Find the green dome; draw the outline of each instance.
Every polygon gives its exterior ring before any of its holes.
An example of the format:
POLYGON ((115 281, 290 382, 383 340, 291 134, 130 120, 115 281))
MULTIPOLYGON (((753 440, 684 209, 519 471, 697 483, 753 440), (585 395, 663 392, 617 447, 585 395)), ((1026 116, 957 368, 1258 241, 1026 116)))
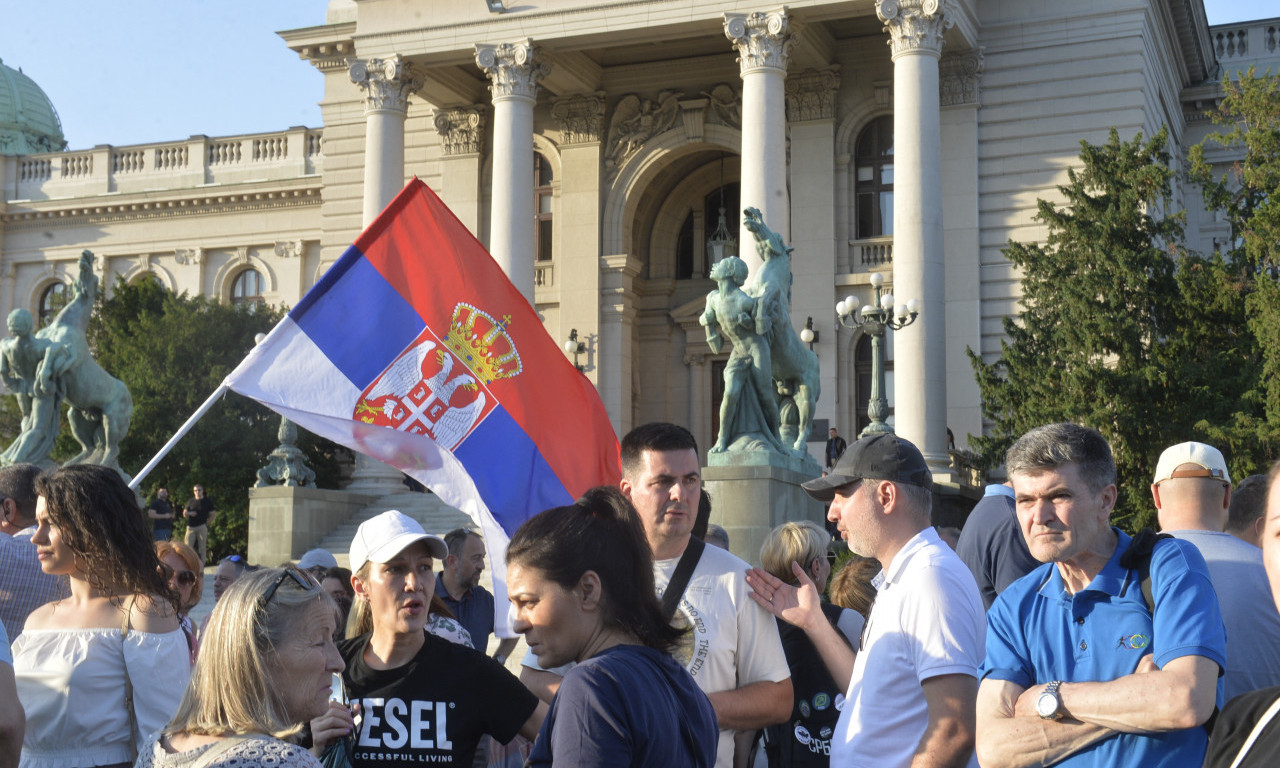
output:
POLYGON ((0 153, 14 155, 60 151, 66 148, 66 142, 62 132, 60 121, 52 103, 36 83, 20 71, 6 66, 0 60, 0 153))

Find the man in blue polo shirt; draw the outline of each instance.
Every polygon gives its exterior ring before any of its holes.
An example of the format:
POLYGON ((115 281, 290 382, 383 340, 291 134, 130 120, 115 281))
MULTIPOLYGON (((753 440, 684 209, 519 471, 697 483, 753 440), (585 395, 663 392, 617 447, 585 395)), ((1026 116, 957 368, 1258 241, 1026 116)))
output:
POLYGON ((1006 456, 1006 467, 1015 489, 1018 519, 1032 556, 1046 563, 1001 592, 989 612, 986 654, 977 701, 977 753, 983 767, 1043 765, 1086 766, 1199 766, 1205 753, 1207 734, 1201 726, 1222 702, 1219 678, 1225 666, 1225 634, 1216 596, 1203 559, 1193 545, 1172 538, 1156 541, 1148 562, 1154 611, 1148 610, 1139 568, 1120 565, 1132 539, 1108 522, 1117 495, 1115 463, 1105 439, 1094 430, 1068 423, 1035 428, 1017 441, 1006 456))
MULTIPOLYGON (((436 593, 471 636, 473 647, 483 653, 487 653, 489 638, 495 627, 495 600, 491 593, 479 585, 480 576, 484 569, 486 552, 483 538, 475 532, 460 527, 448 533, 444 538, 449 553, 443 562, 443 568, 436 581, 436 593)), ((516 639, 501 639, 493 657, 503 664, 516 644, 516 639)))

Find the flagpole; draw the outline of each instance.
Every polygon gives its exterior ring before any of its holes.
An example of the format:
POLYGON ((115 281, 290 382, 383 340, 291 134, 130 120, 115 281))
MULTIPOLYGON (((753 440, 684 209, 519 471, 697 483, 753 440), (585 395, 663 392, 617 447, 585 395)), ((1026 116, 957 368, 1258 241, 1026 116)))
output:
POLYGON ((224 380, 215 390, 203 404, 188 419, 141 471, 137 474, 129 484, 130 489, 137 490, 138 486, 186 433, 190 431, 198 420, 228 391, 228 386, 224 380))

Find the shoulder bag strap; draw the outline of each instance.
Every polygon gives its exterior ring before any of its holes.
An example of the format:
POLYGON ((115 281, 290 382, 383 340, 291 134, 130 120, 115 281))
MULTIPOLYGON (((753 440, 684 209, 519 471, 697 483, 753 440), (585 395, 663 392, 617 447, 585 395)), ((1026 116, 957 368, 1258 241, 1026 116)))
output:
POLYGON ((668 621, 673 617, 680 601, 687 587, 688 583, 705 547, 704 541, 695 537, 690 537, 689 542, 677 565, 672 577, 663 595, 662 606, 664 614, 668 621))
POLYGON ((1230 768, 1238 768, 1267 725, 1271 722, 1280 711, 1280 697, 1278 697, 1265 712, 1255 725, 1233 761, 1230 768))
POLYGON ((250 738, 254 734, 238 734, 225 737, 211 745, 200 757, 190 764, 187 768, 205 768, 224 753, 238 744, 250 738))

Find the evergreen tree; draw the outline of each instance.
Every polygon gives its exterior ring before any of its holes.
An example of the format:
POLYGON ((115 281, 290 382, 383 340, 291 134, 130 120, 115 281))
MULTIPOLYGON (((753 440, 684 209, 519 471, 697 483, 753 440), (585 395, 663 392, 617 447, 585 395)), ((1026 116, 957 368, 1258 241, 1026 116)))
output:
POLYGON ((1068 184, 1059 187, 1064 204, 1039 200, 1037 219, 1048 227, 1044 244, 1010 242, 1003 254, 1022 272, 1023 310, 1016 318, 1005 318, 1000 358, 989 364, 969 350, 982 395, 984 416, 992 423, 990 434, 973 440, 987 465, 1001 464, 1008 446, 1026 431, 1049 422, 1070 421, 1097 428, 1111 443, 1119 472, 1120 497, 1114 521, 1137 528, 1151 519, 1150 473, 1169 433, 1192 417, 1171 406, 1171 377, 1162 341, 1179 321, 1180 297, 1172 254, 1183 236, 1182 213, 1163 215, 1169 199, 1172 178, 1164 130, 1147 141, 1142 135, 1122 142, 1114 128, 1104 145, 1082 142, 1081 169, 1068 171, 1068 184))

